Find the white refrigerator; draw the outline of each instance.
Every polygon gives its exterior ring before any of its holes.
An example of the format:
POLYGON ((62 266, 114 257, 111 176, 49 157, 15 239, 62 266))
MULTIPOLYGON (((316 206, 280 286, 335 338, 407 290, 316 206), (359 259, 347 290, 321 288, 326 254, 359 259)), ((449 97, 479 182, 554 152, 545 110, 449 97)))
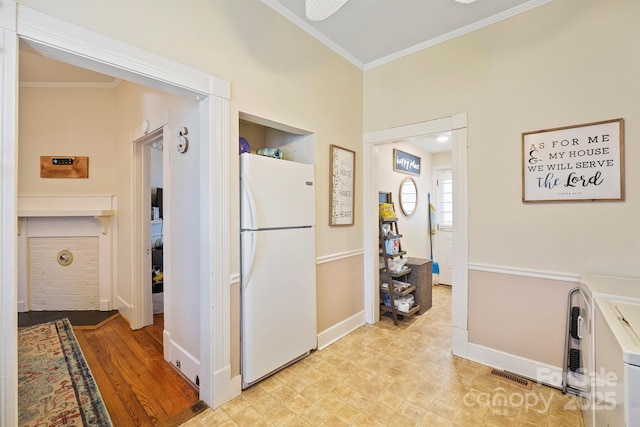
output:
POLYGON ((241 165, 241 352, 243 389, 306 355, 317 346, 316 305, 315 205, 314 166, 300 163, 245 153, 240 156, 241 165))

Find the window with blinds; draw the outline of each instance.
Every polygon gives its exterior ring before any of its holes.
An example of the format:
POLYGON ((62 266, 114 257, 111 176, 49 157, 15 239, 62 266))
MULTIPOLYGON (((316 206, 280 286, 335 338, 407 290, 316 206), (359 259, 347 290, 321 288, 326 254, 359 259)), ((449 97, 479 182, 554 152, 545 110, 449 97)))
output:
POLYGON ((438 172, 438 180, 437 184, 438 188, 438 203, 437 210, 438 224, 440 229, 451 229, 453 226, 453 187, 452 174, 451 170, 443 170, 438 172))

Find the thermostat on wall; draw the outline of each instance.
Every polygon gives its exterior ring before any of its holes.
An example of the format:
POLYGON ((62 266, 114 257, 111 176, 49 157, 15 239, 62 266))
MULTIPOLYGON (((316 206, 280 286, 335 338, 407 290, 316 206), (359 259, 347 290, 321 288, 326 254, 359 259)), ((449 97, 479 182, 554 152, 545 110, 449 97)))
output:
POLYGON ((88 156, 40 156, 40 178, 88 178, 88 156))

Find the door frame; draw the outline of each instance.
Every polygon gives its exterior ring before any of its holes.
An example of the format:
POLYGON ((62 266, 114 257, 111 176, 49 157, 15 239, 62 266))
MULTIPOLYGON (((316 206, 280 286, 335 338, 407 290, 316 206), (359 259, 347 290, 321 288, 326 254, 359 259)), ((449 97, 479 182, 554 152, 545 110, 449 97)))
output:
MULTIPOLYGON (((151 285, 151 250, 150 243, 151 239, 150 210, 151 203, 150 188, 150 157, 151 143, 161 137, 164 142, 169 140, 168 112, 164 112, 159 118, 149 121, 148 129, 152 131, 142 130, 142 136, 137 136, 134 131, 134 138, 131 143, 132 157, 132 166, 131 181, 132 191, 131 216, 133 220, 131 226, 132 245, 131 250, 133 255, 132 275, 134 308, 129 318, 131 329, 138 329, 153 324, 153 310, 151 285)), ((169 211, 168 209, 163 212, 163 231, 169 231, 164 226, 170 224, 169 211)), ((167 186, 164 181, 168 175, 167 166, 163 149, 163 187, 167 186)), ((170 265, 171 260, 164 256, 166 264, 170 265)), ((166 198, 169 202, 171 196, 167 190, 166 198)), ((164 280, 165 286, 170 286, 167 280, 164 280)))
POLYGON ((200 208, 202 242, 200 250, 201 264, 200 303, 200 364, 201 368, 200 399, 214 409, 240 394, 240 378, 231 378, 230 356, 229 227, 229 134, 229 113, 230 83, 224 80, 94 32, 10 1, 0 11, 0 86, 3 93, 0 114, 0 166, 3 178, 0 190, 0 234, 14 237, 3 239, 0 245, 1 280, 0 287, 0 308, 2 323, 0 327, 0 341, 4 343, 0 352, 0 425, 13 425, 17 423, 17 323, 16 266, 17 134, 18 43, 23 40, 44 56, 74 65, 179 95, 192 97, 199 100, 202 138, 200 208))
POLYGON ((452 314, 452 350, 454 354, 462 356, 466 354, 468 342, 468 314, 467 310, 468 300, 468 205, 467 182, 467 113, 461 113, 447 117, 378 131, 364 132, 363 137, 363 192, 364 262, 364 288, 365 320, 369 323, 376 323, 379 318, 379 300, 377 278, 379 264, 378 251, 378 164, 377 146, 387 143, 442 132, 452 132, 452 163, 454 187, 454 223, 458 224, 453 233, 453 261, 452 314))
MULTIPOLYGON (((434 183, 435 189, 434 193, 435 197, 432 201, 432 203, 436 209, 436 216, 438 219, 438 225, 436 233, 431 237, 435 237, 434 242, 433 260, 439 263, 440 266, 439 283, 443 283, 442 276, 443 278, 442 270, 442 262, 444 249, 441 241, 439 235, 442 230, 439 223, 439 215, 437 214, 439 211, 439 203, 441 196, 440 194, 439 175, 442 171, 451 171, 453 174, 453 166, 449 165, 444 165, 433 168, 432 182, 434 183), (438 256, 435 256, 437 252, 438 256)), ((451 282, 447 283, 444 284, 451 284, 451 282)))

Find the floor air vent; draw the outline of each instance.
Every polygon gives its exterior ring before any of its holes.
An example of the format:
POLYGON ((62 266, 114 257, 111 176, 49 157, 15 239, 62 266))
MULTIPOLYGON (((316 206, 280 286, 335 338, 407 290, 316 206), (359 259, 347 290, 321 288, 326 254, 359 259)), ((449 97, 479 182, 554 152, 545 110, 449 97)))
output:
POLYGON ((491 374, 500 378, 521 386, 526 388, 531 389, 531 384, 529 380, 525 379, 514 374, 502 371, 496 369, 492 369, 491 374))

